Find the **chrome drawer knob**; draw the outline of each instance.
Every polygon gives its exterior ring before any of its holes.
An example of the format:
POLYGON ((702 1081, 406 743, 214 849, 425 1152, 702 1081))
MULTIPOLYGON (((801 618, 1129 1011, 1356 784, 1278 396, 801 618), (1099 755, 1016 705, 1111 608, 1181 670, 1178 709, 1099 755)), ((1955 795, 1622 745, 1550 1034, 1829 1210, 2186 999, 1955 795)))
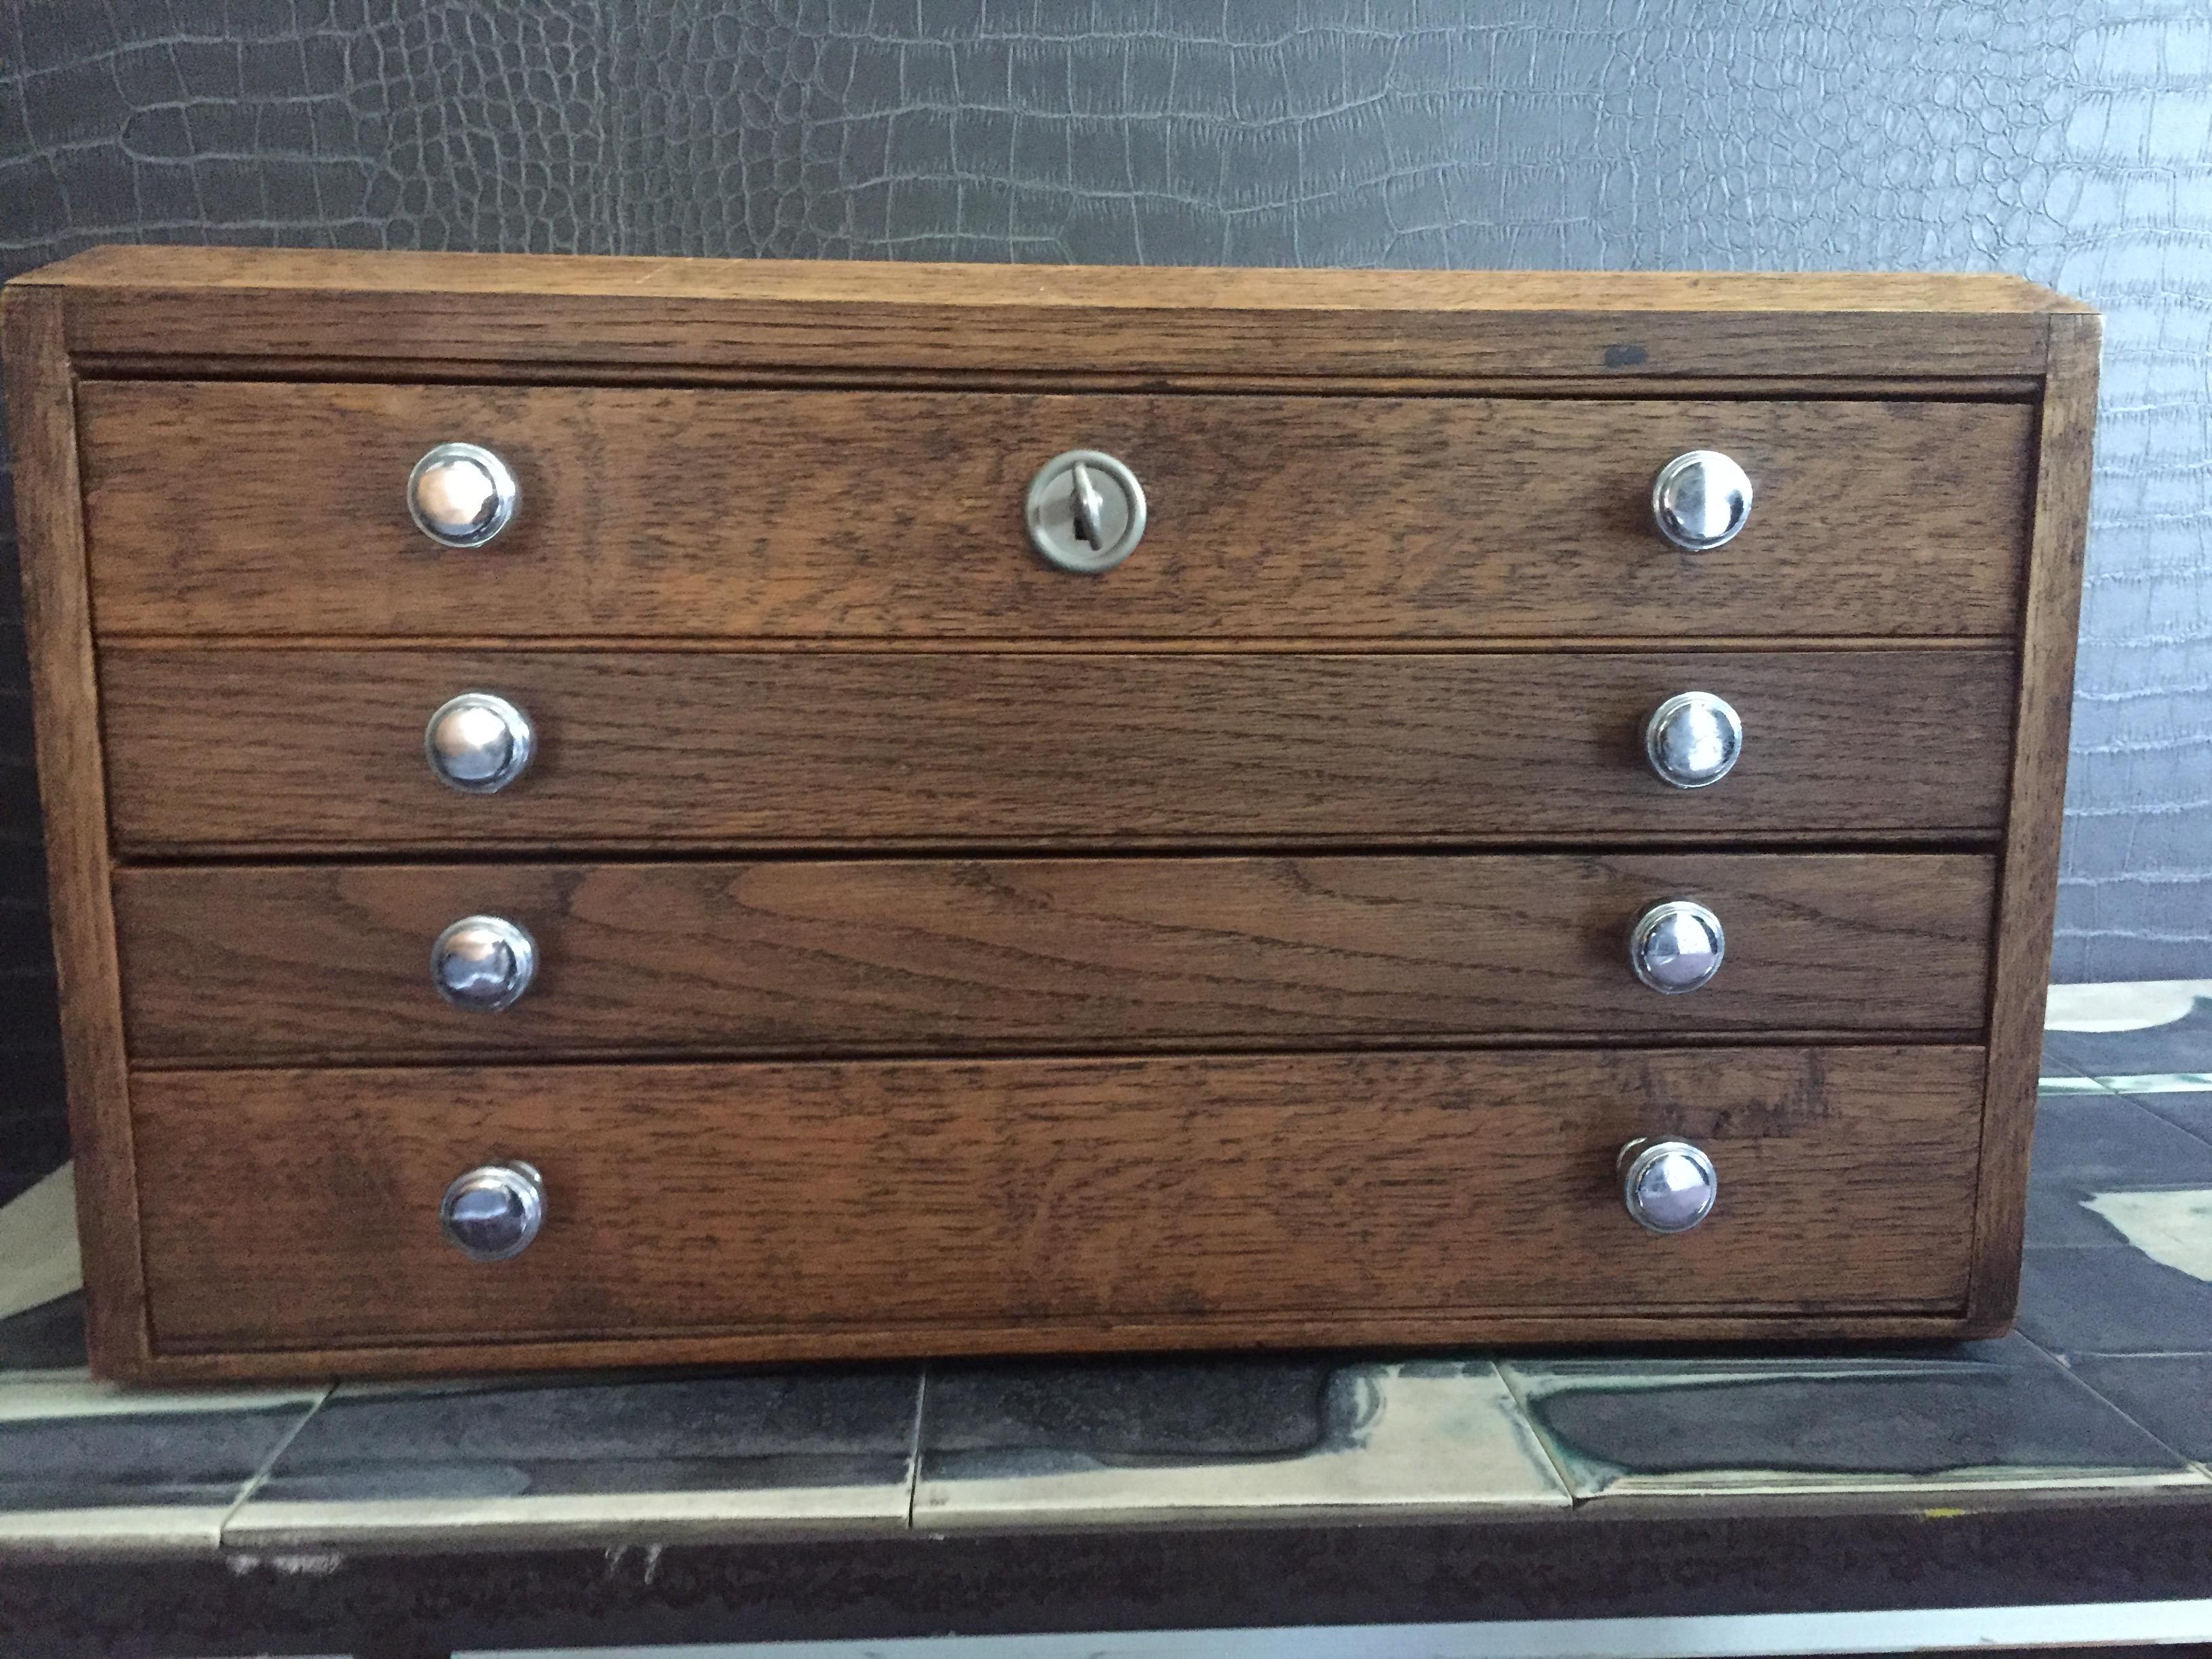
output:
POLYGON ((1720 921, 1710 909, 1692 901, 1675 900, 1652 906, 1638 919, 1631 935, 1630 961, 1636 975, 1645 986, 1665 994, 1677 994, 1695 990, 1710 981, 1721 968, 1725 951, 1725 935, 1720 921))
POLYGON ((514 1161, 476 1168, 456 1178, 446 1190, 440 1208, 441 1225, 447 1239, 473 1261, 501 1261, 517 1255, 534 1240, 544 1224, 547 1195, 538 1171, 528 1164, 514 1161))
POLYGON ((455 1006, 480 1012, 496 1012, 511 1006, 528 990, 536 972, 538 953, 533 937, 522 927, 497 915, 475 915, 457 921, 441 932, 431 953, 432 981, 440 995, 455 1006))
POLYGON ((1740 757, 1744 733, 1741 719, 1731 705, 1711 693, 1692 690, 1670 696, 1656 707, 1646 723, 1644 737, 1645 756, 1653 772, 1664 782, 1685 790, 1708 787, 1727 775, 1740 757))
POLYGON ((1646 1230, 1661 1234, 1681 1233, 1696 1227, 1710 1215, 1717 1196, 1717 1172, 1709 1157, 1695 1145, 1680 1139, 1632 1140, 1622 1148, 1616 1164, 1625 1205, 1631 1217, 1646 1230))
POLYGON ((1100 574, 1124 562, 1136 548, 1146 530, 1147 509, 1144 491, 1132 471, 1116 458, 1095 450, 1077 450, 1058 455, 1039 470, 1030 486, 1024 507, 1024 521, 1031 544, 1043 558, 1059 568, 1079 574, 1100 574))
POLYGON ((501 533, 519 510, 520 488, 509 467, 493 452, 471 443, 441 443, 417 461, 408 480, 407 501, 413 521, 427 536, 446 546, 464 549, 481 547, 501 533))
POLYGON ((1710 550, 1729 541, 1743 528, 1753 505, 1753 485, 1742 468, 1729 456, 1716 451, 1697 450, 1678 456, 1659 471, 1651 490, 1651 512, 1661 536, 1678 547, 1692 551, 1710 550))
POLYGON ((534 754, 534 729, 527 715, 513 702, 489 692, 467 692, 450 699, 432 715, 425 730, 424 748, 431 770, 447 785, 465 793, 490 793, 504 789, 526 772, 534 754))

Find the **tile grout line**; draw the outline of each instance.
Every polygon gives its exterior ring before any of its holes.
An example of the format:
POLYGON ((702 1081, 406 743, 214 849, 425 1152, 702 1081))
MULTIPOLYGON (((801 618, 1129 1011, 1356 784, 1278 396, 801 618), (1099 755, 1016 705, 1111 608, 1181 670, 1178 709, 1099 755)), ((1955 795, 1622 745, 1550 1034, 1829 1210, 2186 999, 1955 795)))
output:
POLYGON ((2150 1097, 2115 1091, 2123 1098, 2128 1099, 2161 1121, 2194 1138, 2203 1144, 2212 1146, 2212 1130, 2202 1129, 2168 1115, 2150 1103, 2150 1099, 2166 1097, 2161 1095, 2150 1097))
POLYGON ((918 1378, 913 1425, 909 1445, 909 1459, 905 1516, 905 1531, 914 1531, 922 1456, 927 1405, 927 1391, 929 1376, 929 1363, 924 1360, 918 1378))
POLYGON ((227 1509, 216 1531, 218 1553, 225 1547, 228 1528, 248 1501, 261 1488, 284 1453, 333 1395, 337 1384, 334 1380, 323 1385, 322 1391, 249 1478, 231 1505, 227 1509))
POLYGON ((1506 1364, 1493 1358, 1491 1362, 1525 1429, 1553 1471, 1572 1508, 1578 1508, 1589 1500, 1577 1492, 1568 1470, 1561 1464, 1547 1437, 1542 1433, 1506 1364))
POLYGON ((2155 1444, 2164 1449, 2190 1472, 2202 1480, 2209 1478, 2204 1466, 2176 1448, 2096 1387, 2081 1376, 2067 1359, 2027 1338, 2030 1345, 2046 1355, 2074 1384, 2087 1392, 2101 1405, 2120 1417, 2155 1444))

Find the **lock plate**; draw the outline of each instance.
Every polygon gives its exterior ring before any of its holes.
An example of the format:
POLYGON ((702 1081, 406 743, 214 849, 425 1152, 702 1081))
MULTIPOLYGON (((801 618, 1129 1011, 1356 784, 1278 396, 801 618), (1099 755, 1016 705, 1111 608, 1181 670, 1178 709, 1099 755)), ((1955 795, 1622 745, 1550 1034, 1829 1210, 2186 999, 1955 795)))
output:
POLYGON ((1031 544, 1043 558, 1056 568, 1078 574, 1097 574, 1110 569, 1131 556, 1145 532, 1147 509, 1144 491, 1132 471, 1116 458, 1096 450, 1074 450, 1057 456, 1040 468, 1030 486, 1024 507, 1024 522, 1031 544))

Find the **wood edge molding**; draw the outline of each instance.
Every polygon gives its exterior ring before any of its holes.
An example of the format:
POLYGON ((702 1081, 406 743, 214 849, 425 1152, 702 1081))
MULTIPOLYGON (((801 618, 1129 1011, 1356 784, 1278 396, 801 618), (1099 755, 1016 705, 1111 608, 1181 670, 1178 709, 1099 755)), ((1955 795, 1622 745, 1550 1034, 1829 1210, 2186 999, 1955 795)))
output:
MULTIPOLYGON (((1510 1313, 1408 1312, 1215 1319, 1194 1328, 1205 1339, 1195 1346, 1190 1321, 1091 1321, 929 1327, 928 1353, 950 1358, 1152 1352, 1371 1347, 1412 1353, 1539 1344, 1550 1346, 1633 1343, 1646 1353, 1683 1344, 1752 1340, 1862 1342, 1980 1338, 2000 1329, 1954 1310, 1887 1305, 1861 1311, 1692 1312, 1648 1316, 1535 1310, 1510 1313)), ((607 1364, 672 1365, 911 1360, 917 1349, 912 1328, 885 1327, 830 1332, 817 1329, 540 1340, 474 1343, 381 1344, 347 1349, 158 1351, 114 1375, 118 1380, 155 1382, 386 1376, 556 1369, 607 1364)))
MULTIPOLYGON (((1533 1049, 1601 1051, 1621 1046, 1622 1035, 1519 1029, 1467 1034, 1242 1039, 1206 1036, 1133 1039, 1061 1044, 1028 1042, 855 1045, 832 1048, 767 1045, 749 1048, 714 1043, 605 1049, 548 1046, 524 1055, 501 1050, 440 1051, 416 1060, 356 1049, 268 1049, 253 1054, 152 1054, 131 1067, 132 1079, 151 1081, 195 1073, 275 1070, 376 1069, 400 1072, 474 1066, 503 1068, 523 1063, 554 1067, 697 1064, 723 1065, 827 1063, 1140 1060, 1212 1057, 1227 1060, 1291 1056, 1317 1059, 1533 1049)), ((1986 1035, 1979 1030, 1887 1026, 1874 1030, 1810 1026, 1717 1028, 1710 1038, 1680 1038, 1644 1030, 1626 1033, 1639 1048, 1688 1053, 1715 1042, 1743 1048, 1886 1047, 1983 1048, 1986 1035)))
POLYGON ((2016 647, 2011 635, 1730 636, 1549 636, 1507 635, 1284 635, 1121 636, 904 635, 506 635, 100 633, 101 651, 198 652, 331 650, 410 653, 526 651, 531 653, 612 652, 714 655, 819 653, 854 656, 971 655, 984 656, 1172 656, 1568 655, 1936 651, 2014 656, 2016 647))
POLYGON ((1079 369, 843 369, 828 367, 784 370, 568 362, 550 370, 526 361, 459 358, 386 363, 373 357, 192 356, 157 352, 131 354, 79 349, 73 357, 79 380, 300 380, 353 385, 504 386, 831 392, 942 392, 968 395, 1006 394, 1255 396, 1349 398, 1421 397, 1506 399, 1575 398, 1588 401, 1646 399, 2032 403, 2041 396, 2040 374, 1860 377, 1798 375, 1683 374, 1658 379, 1628 376, 1401 374, 1394 376, 1245 373, 1111 373, 1079 369))
POLYGON ((2033 315, 2089 309, 2050 287, 2005 272, 1910 272, 1401 269, 1138 265, 303 249, 183 244, 99 244, 15 278, 27 285, 199 289, 270 289, 367 293, 431 291, 506 293, 526 289, 653 297, 825 296, 869 299, 923 291, 928 301, 988 307, 1015 300, 1042 304, 1168 304, 1237 309, 1304 307, 1425 309, 1449 301, 1472 309, 1558 310, 1562 292, 1589 309, 1762 310, 1917 311, 1928 309, 1930 284, 1975 299, 1955 312, 2033 315), (1855 296, 1849 303, 1823 302, 1821 295, 1855 296))
POLYGON ((2018 1301, 2029 1162, 2055 919, 2060 844, 2091 483, 2102 319, 2089 312, 2051 316, 2051 365, 2039 430, 2033 531, 2027 592, 2007 834, 2004 840, 1990 991, 1990 1036, 1969 1318, 1993 1328, 2008 1328, 2018 1301))
POLYGON ((1793 852, 1901 851, 1975 854, 2000 844, 2001 830, 1995 826, 1954 825, 1834 830, 1773 830, 1752 834, 1692 831, 1608 835, 1507 832, 1429 836, 1330 835, 1033 836, 1018 841, 997 837, 884 836, 781 837, 717 835, 658 839, 623 834, 486 842, 449 838, 374 843, 348 841, 146 840, 124 843, 115 857, 117 867, 273 864, 280 862, 392 864, 437 860, 504 860, 524 859, 574 864, 596 859, 683 860, 939 857, 963 860, 1119 856, 1279 856, 1290 858, 1390 854, 1509 853, 1793 852))
POLYGON ((471 338, 477 361, 530 362, 540 374, 578 363, 808 372, 868 362, 878 371, 1023 372, 1048 356, 1099 374, 1549 376, 1632 386, 1683 375, 1971 379, 2043 374, 2057 296, 2008 276, 1886 274, 1503 272, 929 264, 903 262, 646 260, 580 256, 439 255, 167 247, 95 249, 18 282, 70 293, 69 348, 77 355, 326 360, 395 365, 449 363, 455 337, 471 338))
POLYGON ((150 1352, 126 1074, 119 973, 110 886, 111 862, 91 615, 78 476, 72 372, 65 345, 68 299, 61 290, 33 288, 9 291, 0 305, 0 357, 4 362, 40 790, 42 802, 70 1134, 77 1161, 76 1198, 85 1276, 88 1343, 92 1364, 104 1376, 143 1370, 150 1352))

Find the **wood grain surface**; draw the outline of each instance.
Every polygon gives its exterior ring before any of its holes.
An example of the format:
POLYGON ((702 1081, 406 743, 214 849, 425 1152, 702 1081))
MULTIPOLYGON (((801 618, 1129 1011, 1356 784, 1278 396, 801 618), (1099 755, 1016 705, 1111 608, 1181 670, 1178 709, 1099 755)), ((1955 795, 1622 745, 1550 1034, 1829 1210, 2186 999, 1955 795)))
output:
POLYGON ((1989 1087, 1984 1115, 1974 1314, 1985 1325, 2009 1324, 2018 1300, 2030 1158, 2052 947, 2097 404, 2101 319, 2092 315, 2053 319, 2052 374, 2040 424, 2034 549, 2028 598, 1992 988, 1989 1087))
POLYGON ((1667 855, 1632 856, 793 860, 765 863, 410 865, 134 869, 118 872, 117 897, 131 1051, 137 1061, 312 1062, 672 1054, 1061 1051, 1149 1043, 1333 1043, 1537 1033, 1686 1036, 1793 1030, 1978 1033, 1984 1019, 1995 861, 1974 855, 1667 855), (441 928, 464 915, 489 912, 525 926, 540 947, 538 977, 520 1003, 496 1015, 452 1008, 431 988, 427 953, 441 928), (1721 974, 1694 994, 1664 997, 1634 979, 1625 947, 1632 922, 1650 904, 1676 896, 1705 902, 1728 930, 1721 974))
POLYGON ((1116 1321, 1168 1322, 1194 1344, 1299 1318, 1360 1341, 1364 1320, 1422 1312, 1437 1342, 1483 1311, 1622 1312, 1955 1311, 1966 1291, 1982 1062, 1979 1049, 1916 1047, 831 1063, 793 1065, 141 1073, 136 1091, 156 1346, 162 1353, 296 1349, 302 1374, 345 1372, 347 1348, 469 1338, 484 1364, 504 1340, 611 1339, 679 1332, 838 1336, 840 1351, 910 1355, 992 1345, 1043 1324, 1063 1349, 1112 1346, 1116 1321), (472 1264, 442 1241, 435 1216, 446 1183, 478 1162, 507 1157, 536 1164, 550 1194, 544 1236, 510 1263, 472 1264), (1645 1234, 1621 1210, 1613 1167, 1621 1143, 1655 1132, 1687 1135, 1708 1148, 1721 1174, 1720 1205, 1704 1227, 1673 1239, 1645 1234))
POLYGON ((143 1367, 149 1352, 118 961, 109 886, 110 847, 102 776, 100 713, 78 484, 73 375, 65 349, 64 303, 55 290, 9 289, 0 306, 0 328, 33 725, 70 1127, 77 1167, 74 1181, 84 1273, 87 1343, 93 1363, 111 1374, 143 1367))
POLYGON ((1744 839, 1774 831, 1987 838, 2003 821, 2014 661, 2008 651, 1334 655, 797 653, 110 649, 102 660, 115 836, 126 853, 863 845, 1118 847, 1460 841, 1744 839), (476 688, 509 696, 533 718, 543 751, 522 781, 495 796, 462 796, 435 781, 421 754, 423 722, 449 696, 476 688), (1642 722, 1662 698, 1693 687, 1727 697, 1746 723, 1745 758, 1719 786, 1686 793, 1657 781, 1640 752, 1642 722))
POLYGON ((1295 374, 1567 374, 1614 380, 1690 375, 1996 375, 2041 374, 2047 349, 2046 315, 2079 304, 2021 279, 1993 275, 1492 272, 1107 268, 866 262, 641 259, 170 247, 93 249, 27 279, 70 289, 71 349, 85 356, 336 356, 380 368, 525 359, 550 372, 573 363, 772 368, 821 364, 974 372, 1058 363, 1068 372, 1295 374))
POLYGON ((2028 404, 1086 396, 96 381, 82 391, 86 512, 98 623, 103 634, 543 636, 1581 638, 2008 635, 2016 630, 2027 539, 2035 410, 2028 404), (1021 513, 1030 476, 1052 456, 1077 447, 1109 450, 1135 469, 1150 506, 1145 539, 1129 561, 1097 578, 1056 571, 1029 547, 1021 513), (413 526, 404 501, 410 469, 434 444, 454 439, 489 446, 517 471, 523 503, 514 525, 483 550, 443 550, 413 526), (1651 481, 1668 459, 1692 448, 1723 449, 1747 468, 1757 492, 1747 529, 1723 547, 1693 556, 1664 543, 1650 523, 1651 481))

